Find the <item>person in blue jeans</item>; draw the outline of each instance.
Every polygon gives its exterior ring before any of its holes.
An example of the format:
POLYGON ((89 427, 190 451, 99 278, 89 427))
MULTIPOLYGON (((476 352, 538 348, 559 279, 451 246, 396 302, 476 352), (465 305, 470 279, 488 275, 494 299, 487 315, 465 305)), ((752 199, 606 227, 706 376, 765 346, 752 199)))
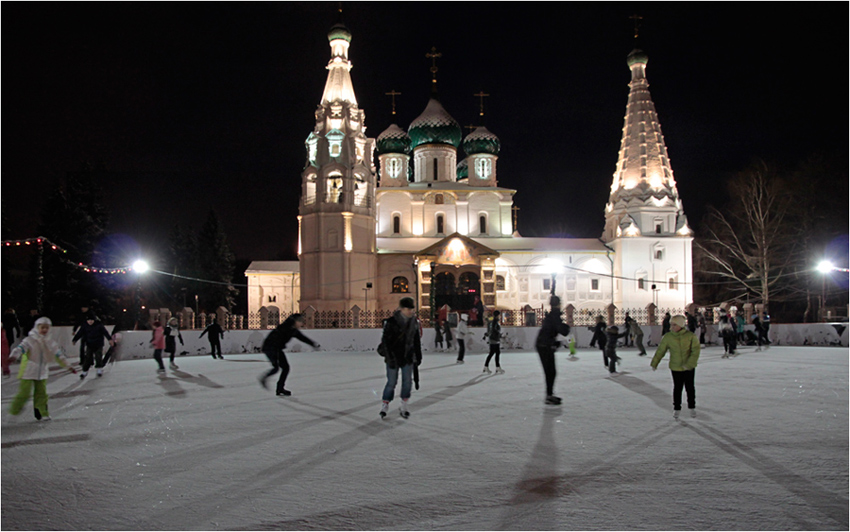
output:
POLYGON ((382 397, 382 407, 380 413, 381 419, 386 416, 389 408, 389 404, 393 399, 400 371, 402 378, 400 415, 406 418, 410 416, 407 406, 411 393, 413 368, 421 364, 422 356, 418 320, 414 317, 415 311, 415 304, 412 298, 406 297, 400 300, 399 307, 392 316, 384 321, 384 325, 380 351, 385 360, 387 375, 387 380, 382 397))

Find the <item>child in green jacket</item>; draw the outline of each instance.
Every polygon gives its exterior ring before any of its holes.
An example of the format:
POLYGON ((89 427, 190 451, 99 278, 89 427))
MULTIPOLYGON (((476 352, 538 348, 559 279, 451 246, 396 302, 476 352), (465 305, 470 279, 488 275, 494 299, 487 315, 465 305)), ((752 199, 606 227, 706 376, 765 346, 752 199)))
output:
POLYGON ((671 320, 671 331, 663 336, 651 363, 652 370, 656 370, 658 365, 668 351, 670 352, 669 367, 671 371, 674 384, 673 391, 674 418, 678 420, 681 409, 682 395, 683 386, 687 392, 688 406, 691 417, 696 417, 695 405, 695 389, 694 384, 695 372, 700 352, 700 346, 699 341, 695 334, 686 329, 686 318, 681 315, 676 315, 671 320))

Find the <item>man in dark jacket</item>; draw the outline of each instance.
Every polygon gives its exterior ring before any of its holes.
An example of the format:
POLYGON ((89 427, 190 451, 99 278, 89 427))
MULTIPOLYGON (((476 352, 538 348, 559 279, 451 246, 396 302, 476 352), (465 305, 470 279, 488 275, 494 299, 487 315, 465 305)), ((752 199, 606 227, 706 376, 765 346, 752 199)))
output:
POLYGON ((223 338, 224 332, 220 325, 218 323, 216 319, 213 319, 212 323, 206 327, 199 337, 200 338, 207 334, 210 346, 212 357, 214 360, 216 357, 216 351, 218 354, 218 358, 223 359, 220 339, 223 338))
POLYGON ((10 349, 16 340, 22 337, 21 327, 14 308, 10 308, 2 315, 2 325, 6 332, 6 336, 10 349))
POLYGON ((399 307, 392 316, 384 321, 384 325, 380 351, 385 360, 387 375, 387 380, 382 397, 382 407, 380 413, 381 419, 387 415, 389 404, 394 397, 394 392, 398 379, 399 369, 402 375, 401 400, 400 415, 406 418, 410 416, 407 406, 411 393, 413 368, 421 363, 422 357, 418 320, 414 317, 415 311, 415 304, 413 298, 405 297, 400 300, 399 307))
POLYGON ((562 402, 560 397, 554 396, 553 392, 556 370, 554 354, 560 343, 556 339, 559 334, 565 336, 569 334, 571 328, 562 321, 560 297, 552 295, 550 301, 551 309, 545 316, 536 340, 536 347, 544 370, 546 386, 546 395, 545 404, 558 405, 562 402))
POLYGON ((104 362, 103 355, 104 337, 112 343, 112 337, 101 322, 92 313, 86 316, 86 322, 79 328, 73 339, 72 343, 75 344, 78 340, 82 339, 85 346, 85 355, 82 364, 82 371, 80 375, 81 380, 85 378, 88 370, 94 361, 97 372, 97 376, 101 377, 103 373, 104 362))
POLYGON ((671 328, 671 316, 670 312, 666 312, 664 317, 662 321, 662 337, 669 332, 670 332, 671 328))
POLYGON ((262 349, 272 364, 272 369, 261 375, 259 379, 262 386, 267 389, 267 379, 280 370, 281 374, 278 380, 276 388, 276 395, 290 396, 291 392, 283 388, 290 369, 284 350, 287 344, 293 337, 317 349, 320 345, 303 335, 300 331, 304 324, 304 317, 300 314, 293 314, 271 332, 263 342, 262 349))

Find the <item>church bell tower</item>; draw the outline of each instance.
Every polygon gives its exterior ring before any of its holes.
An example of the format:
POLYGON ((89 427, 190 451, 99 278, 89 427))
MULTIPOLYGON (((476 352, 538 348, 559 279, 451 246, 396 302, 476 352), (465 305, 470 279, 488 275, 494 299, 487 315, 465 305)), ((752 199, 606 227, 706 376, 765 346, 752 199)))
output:
MULTIPOLYGON (((348 58, 351 35, 344 25, 336 24, 328 35, 331 51, 326 84, 321 101, 315 113, 315 127, 305 141, 307 158, 301 181, 302 187, 299 211, 299 250, 301 289, 301 311, 312 305, 317 310, 350 310, 355 304, 364 305, 364 288, 375 280, 377 269, 375 211, 375 169, 373 162, 374 140, 365 136, 365 113, 358 106, 350 74, 352 66, 348 58)), ((365 290, 366 297, 374 296, 376 290, 365 290)))

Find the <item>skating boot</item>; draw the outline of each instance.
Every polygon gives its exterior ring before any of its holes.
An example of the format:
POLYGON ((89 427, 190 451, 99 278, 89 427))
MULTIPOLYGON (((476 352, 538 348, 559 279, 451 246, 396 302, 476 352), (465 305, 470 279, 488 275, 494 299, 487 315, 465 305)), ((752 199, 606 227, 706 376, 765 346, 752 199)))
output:
POLYGON ((381 418, 385 418, 388 412, 389 402, 385 401, 383 403, 379 414, 381 418))
POLYGON ((506 372, 501 367, 497 367, 495 371, 496 374, 503 374, 506 372))
POLYGON ((487 374, 491 374, 492 372, 489 368, 485 366, 482 373, 487 374))
POLYGON ((403 400, 401 403, 400 410, 400 415, 404 418, 409 418, 410 414, 407 408, 407 400, 403 400))

